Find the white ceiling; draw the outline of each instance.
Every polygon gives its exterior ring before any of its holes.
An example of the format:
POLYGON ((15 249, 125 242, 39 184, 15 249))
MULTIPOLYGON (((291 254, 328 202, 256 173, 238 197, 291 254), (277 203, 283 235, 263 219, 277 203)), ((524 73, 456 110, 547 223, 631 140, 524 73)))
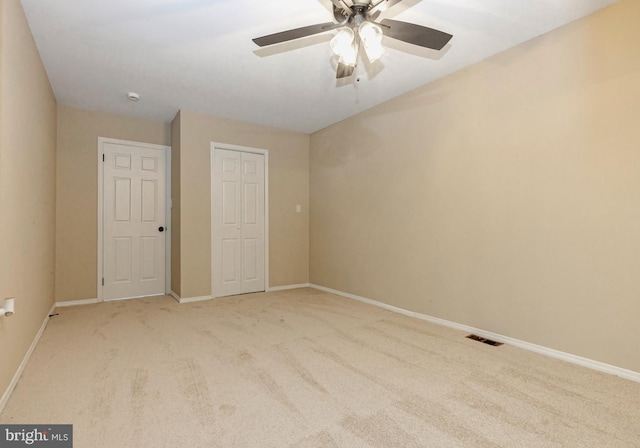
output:
POLYGON ((252 38, 303 26, 332 21, 331 0, 21 0, 57 99, 60 103, 87 109, 167 121, 172 120, 179 108, 308 133, 315 131, 563 25, 613 3, 618 0, 405 0, 389 9, 382 16, 438 29, 455 35, 448 46, 437 52, 385 38, 386 54, 375 66, 360 63, 352 79, 336 81, 335 64, 328 42, 335 31, 261 49, 252 42, 252 38), (128 91, 138 92, 142 98, 138 103, 130 103, 125 96, 128 91))

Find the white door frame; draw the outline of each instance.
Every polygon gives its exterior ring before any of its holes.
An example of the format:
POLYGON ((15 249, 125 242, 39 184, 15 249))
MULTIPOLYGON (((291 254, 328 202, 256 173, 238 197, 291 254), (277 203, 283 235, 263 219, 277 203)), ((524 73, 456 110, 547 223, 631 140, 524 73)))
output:
POLYGON ((103 220, 104 198, 104 180, 103 167, 104 145, 108 143, 129 146, 140 147, 165 151, 166 163, 166 196, 165 219, 166 225, 165 248, 165 294, 170 294, 171 288, 171 237, 172 233, 171 216, 171 147, 167 146, 109 138, 102 137, 98 137, 97 153, 98 187, 98 207, 97 211, 98 219, 98 230, 97 295, 98 302, 104 301, 103 296, 103 220))
POLYGON ((220 230, 215 226, 214 211, 215 185, 213 176, 215 164, 215 159, 214 154, 216 149, 228 150, 249 153, 260 154, 264 156, 264 165, 265 175, 264 180, 265 208, 264 213, 265 251, 264 249, 265 283, 265 291, 268 291, 270 286, 269 279, 269 163, 268 150, 214 142, 211 142, 210 157, 211 167, 210 165, 211 191, 211 283, 211 297, 216 298, 215 272, 214 271, 215 265, 214 260, 215 246, 215 239, 220 230))

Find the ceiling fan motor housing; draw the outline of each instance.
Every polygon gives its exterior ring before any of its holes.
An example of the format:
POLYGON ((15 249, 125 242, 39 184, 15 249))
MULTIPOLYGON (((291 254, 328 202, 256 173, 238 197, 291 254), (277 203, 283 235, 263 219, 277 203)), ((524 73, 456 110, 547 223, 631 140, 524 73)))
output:
POLYGON ((368 5, 360 4, 354 4, 352 8, 353 10, 353 14, 349 20, 349 25, 354 28, 359 27, 362 23, 368 19, 368 5))

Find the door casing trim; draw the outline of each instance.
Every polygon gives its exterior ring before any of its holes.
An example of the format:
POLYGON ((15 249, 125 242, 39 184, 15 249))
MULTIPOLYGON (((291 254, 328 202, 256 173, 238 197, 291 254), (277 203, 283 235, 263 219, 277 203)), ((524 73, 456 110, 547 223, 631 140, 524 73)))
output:
POLYGON ((215 264, 214 261, 215 241, 217 230, 214 224, 214 202, 215 194, 214 190, 215 186, 213 177, 215 161, 214 153, 216 149, 235 151, 249 153, 264 155, 264 193, 265 197, 264 208, 264 231, 265 237, 264 258, 265 291, 269 291, 269 192, 269 151, 264 149, 241 146, 215 142, 211 142, 210 157, 210 173, 211 209, 211 282, 211 298, 216 299, 215 271, 214 273, 215 264))
POLYGON ((97 302, 104 302, 102 281, 103 275, 103 240, 104 180, 103 165, 102 160, 104 153, 104 145, 108 143, 113 144, 146 148, 160 150, 164 150, 166 160, 165 187, 166 185, 165 210, 166 235, 165 244, 165 294, 170 294, 171 290, 171 237, 172 233, 171 216, 171 147, 169 146, 102 137, 98 137, 97 150, 98 191, 97 206, 97 246, 97 302))

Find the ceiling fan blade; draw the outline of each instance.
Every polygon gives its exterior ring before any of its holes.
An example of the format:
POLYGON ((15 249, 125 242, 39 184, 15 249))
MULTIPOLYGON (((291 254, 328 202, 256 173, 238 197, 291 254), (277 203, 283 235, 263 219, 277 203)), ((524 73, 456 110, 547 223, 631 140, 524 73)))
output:
POLYGON ((327 22, 289 30, 261 37, 252 39, 254 43, 261 47, 267 46, 317 34, 337 28, 344 25, 327 22))
POLYGON ((447 33, 437 30, 406 22, 385 19, 380 22, 384 35, 409 43, 420 46, 436 50, 441 50, 450 40, 453 36, 447 33))
POLYGON ((375 1, 374 1, 370 9, 368 10, 371 12, 377 11, 382 12, 386 11, 388 9, 403 0, 377 0, 375 1))
POLYGON ((350 76, 354 73, 355 69, 355 66, 348 65, 340 62, 338 64, 336 75, 336 79, 338 79, 345 78, 350 76))

